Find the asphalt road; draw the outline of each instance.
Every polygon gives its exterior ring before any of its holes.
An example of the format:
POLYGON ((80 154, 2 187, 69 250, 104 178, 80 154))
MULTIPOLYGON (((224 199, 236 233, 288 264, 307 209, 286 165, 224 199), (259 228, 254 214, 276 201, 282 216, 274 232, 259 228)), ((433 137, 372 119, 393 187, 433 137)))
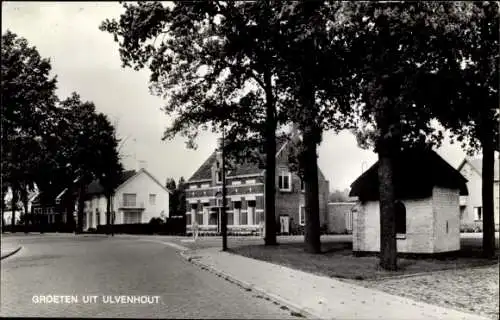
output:
POLYGON ((19 253, 1 261, 1 317, 108 317, 161 318, 258 318, 271 319, 294 318, 289 311, 259 297, 253 291, 247 291, 208 272, 201 270, 179 257, 175 249, 158 242, 144 241, 139 238, 67 235, 58 237, 52 236, 35 236, 4 238, 3 243, 17 242, 24 247, 19 253), (151 304, 129 303, 115 303, 123 296, 149 296, 151 304), (96 301, 82 302, 86 296, 97 296, 96 301), (66 301, 57 297, 63 295, 72 296, 66 301), (53 300, 48 303, 42 303, 42 299, 53 300))

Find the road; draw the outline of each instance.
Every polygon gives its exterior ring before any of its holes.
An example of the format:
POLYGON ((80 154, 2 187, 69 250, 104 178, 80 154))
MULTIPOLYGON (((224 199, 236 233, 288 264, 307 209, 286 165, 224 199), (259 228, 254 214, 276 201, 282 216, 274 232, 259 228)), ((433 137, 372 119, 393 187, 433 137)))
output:
POLYGON ((289 311, 259 297, 253 291, 247 291, 208 272, 199 269, 180 257, 174 248, 167 246, 162 243, 136 237, 108 237, 99 235, 77 236, 72 235, 54 236, 41 236, 5 237, 2 242, 18 242, 24 247, 20 252, 1 261, 1 317, 97 317, 172 318, 259 318, 271 319, 294 318, 289 311), (123 296, 149 296, 153 304, 114 303, 103 303, 104 296, 123 296), (40 303, 41 299, 57 299, 55 295, 70 295, 79 301, 59 301, 59 303, 40 303), (98 296, 96 302, 83 303, 83 296, 98 296), (158 304, 154 300, 153 296, 158 296, 158 304))

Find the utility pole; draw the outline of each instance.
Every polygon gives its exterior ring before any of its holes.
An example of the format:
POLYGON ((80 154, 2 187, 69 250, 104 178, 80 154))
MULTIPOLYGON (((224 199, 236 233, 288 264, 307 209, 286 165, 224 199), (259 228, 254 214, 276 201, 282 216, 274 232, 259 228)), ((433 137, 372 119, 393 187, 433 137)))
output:
POLYGON ((222 168, 222 200, 221 219, 222 219, 221 223, 222 241, 223 241, 222 246, 222 251, 227 251, 227 229, 226 200, 226 195, 227 195, 225 174, 225 154, 224 149, 225 143, 224 138, 224 126, 222 132, 222 144, 221 148, 222 168))

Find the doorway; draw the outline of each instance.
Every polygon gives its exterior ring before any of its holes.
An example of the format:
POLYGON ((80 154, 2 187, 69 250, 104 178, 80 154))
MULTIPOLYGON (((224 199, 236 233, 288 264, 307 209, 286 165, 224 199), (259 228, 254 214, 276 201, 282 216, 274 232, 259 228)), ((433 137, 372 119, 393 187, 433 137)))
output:
POLYGON ((290 220, 289 216, 280 216, 280 233, 283 234, 289 234, 290 220))

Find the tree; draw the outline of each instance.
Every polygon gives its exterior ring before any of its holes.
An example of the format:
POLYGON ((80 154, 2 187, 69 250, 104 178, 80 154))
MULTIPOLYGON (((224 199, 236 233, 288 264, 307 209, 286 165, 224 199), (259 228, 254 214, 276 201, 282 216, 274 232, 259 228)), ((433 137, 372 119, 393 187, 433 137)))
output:
POLYGON ((118 148, 119 142, 116 136, 115 128, 104 114, 100 113, 96 115, 96 122, 97 126, 95 128, 97 135, 97 140, 93 142, 98 153, 97 158, 96 176, 99 177, 100 184, 103 186, 104 192, 106 199, 106 222, 109 232, 112 218, 111 213, 111 207, 112 197, 120 183, 123 170, 123 167, 121 163, 118 148))
POLYGON ((346 189, 342 191, 340 190, 336 190, 332 193, 330 193, 329 200, 329 202, 344 202, 349 201, 349 189, 346 189))
POLYGON ((166 188, 170 191, 169 200, 169 214, 173 216, 178 215, 179 203, 179 197, 177 187, 174 179, 172 178, 168 178, 166 182, 166 188))
POLYGON ((177 214, 180 215, 185 216, 186 212, 186 183, 184 179, 185 178, 181 176, 178 182, 177 187, 178 201, 178 205, 177 214))
MULTIPOLYGON (((67 167, 74 180, 71 183, 67 188, 72 188, 75 181, 77 185, 78 201, 78 207, 77 211, 78 219, 77 232, 83 231, 83 214, 86 189, 87 185, 97 178, 104 178, 102 175, 101 165, 103 157, 101 155, 107 147, 114 145, 113 141, 109 142, 101 148, 101 140, 106 134, 109 140, 115 139, 112 133, 99 130, 103 120, 102 116, 98 115, 95 110, 95 105, 90 101, 83 102, 78 94, 72 92, 72 95, 61 102, 61 109, 65 114, 64 122, 68 122, 68 141, 65 152, 68 159, 67 167)), ((111 162, 106 164, 108 170, 115 173, 119 170, 115 167, 116 163, 116 159, 111 155, 111 162)), ((105 183, 116 181, 114 176, 111 176, 109 181, 105 179, 105 183)), ((117 152, 111 149, 108 152, 117 152)))
MULTIPOLYGON (((51 69, 50 60, 41 58, 35 47, 30 47, 27 41, 8 30, 2 35, 1 64, 1 91, 2 103, 1 132, 2 138, 2 173, 5 172, 3 183, 9 183, 13 192, 13 199, 17 199, 20 192, 27 211, 27 195, 30 188, 33 184, 41 157, 40 141, 44 128, 42 124, 50 111, 54 108, 57 97, 55 96, 56 78, 49 75, 51 69)), ((13 218, 15 215, 15 209, 13 209, 13 218)))
POLYGON ((348 44, 351 54, 350 67, 359 84, 359 104, 353 107, 352 116, 360 120, 358 136, 365 146, 368 139, 378 154, 379 165, 380 221, 381 226, 380 253, 380 264, 384 269, 393 270, 397 269, 394 209, 395 196, 393 181, 393 169, 398 153, 405 148, 441 142, 442 134, 433 128, 430 121, 432 117, 428 102, 419 92, 436 68, 435 61, 440 61, 442 54, 442 43, 455 27, 451 22, 456 5, 451 3, 415 2, 361 2, 346 4, 343 12, 345 20, 339 31, 349 35, 348 44))
POLYGON ((236 150, 234 154, 251 154, 259 137, 264 137, 266 180, 266 244, 276 244, 276 220, 274 208, 275 178, 276 131, 278 126, 277 105, 277 93, 273 77, 277 73, 273 42, 279 22, 277 9, 267 1, 243 2, 206 1, 187 4, 178 1, 173 8, 165 8, 159 3, 140 3, 136 5, 124 4, 126 11, 120 18, 120 22, 105 20, 100 29, 111 33, 120 45, 120 54, 124 65, 138 69, 148 66, 151 71, 152 92, 166 98, 167 102, 165 109, 169 114, 179 115, 165 134, 166 139, 180 133, 188 138, 188 146, 192 146, 200 128, 212 128, 220 131, 227 127, 227 141, 232 142, 224 148, 226 153, 236 150))
POLYGON ((341 121, 342 109, 345 113, 350 110, 351 82, 351 75, 344 62, 347 56, 346 47, 342 38, 334 31, 337 24, 337 12, 343 5, 339 3, 309 2, 294 2, 281 5, 281 28, 278 52, 280 64, 277 83, 286 94, 286 108, 289 120, 299 128, 302 134, 302 140, 296 142, 297 153, 293 155, 300 168, 299 172, 305 182, 305 203, 306 217, 305 240, 307 252, 321 253, 320 238, 319 201, 319 192, 317 154, 317 147, 320 143, 323 131, 329 129, 342 130, 349 122, 341 121))
POLYGON ((432 106, 432 111, 444 127, 450 130, 453 140, 458 140, 470 155, 482 151, 482 193, 483 215, 483 252, 486 257, 494 256, 495 245, 494 224, 494 200, 493 196, 494 180, 494 150, 499 151, 499 115, 498 102, 499 64, 499 28, 500 13, 498 2, 488 1, 478 2, 464 3, 457 8, 455 22, 459 26, 453 30, 446 40, 439 69, 428 82, 428 86, 424 88, 432 106))

